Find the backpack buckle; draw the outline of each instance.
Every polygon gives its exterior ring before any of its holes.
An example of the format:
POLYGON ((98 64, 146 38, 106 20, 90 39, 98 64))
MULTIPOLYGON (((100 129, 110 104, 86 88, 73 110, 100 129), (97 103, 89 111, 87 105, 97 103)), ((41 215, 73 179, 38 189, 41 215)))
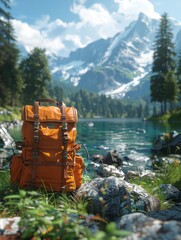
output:
POLYGON ((65 130, 63 131, 67 130, 67 122, 62 122, 62 130, 65 130))
POLYGON ((34 129, 37 130, 39 129, 40 122, 34 122, 34 129))
POLYGON ((65 132, 63 134, 63 139, 64 143, 67 143, 69 139, 68 134, 69 133, 65 132))

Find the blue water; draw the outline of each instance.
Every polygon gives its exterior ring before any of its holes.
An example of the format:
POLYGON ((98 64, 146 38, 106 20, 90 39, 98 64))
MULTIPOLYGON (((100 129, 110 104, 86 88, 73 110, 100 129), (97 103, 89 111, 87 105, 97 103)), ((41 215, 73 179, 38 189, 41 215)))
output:
MULTIPOLYGON (((171 124, 157 123, 148 121, 144 121, 140 119, 84 119, 80 119, 77 126, 78 130, 78 134, 77 141, 82 144, 85 144, 91 157, 94 154, 99 154, 106 155, 108 151, 117 150, 122 158, 129 158, 129 163, 131 159, 132 165, 138 166, 140 165, 145 166, 150 164, 149 162, 153 155, 153 143, 159 134, 170 131, 175 130, 181 133, 181 125, 177 123, 170 125, 171 124)), ((82 155, 86 155, 85 154, 82 148, 82 155)))
MULTIPOLYGON (((148 121, 144 121, 139 119, 79 119, 79 121, 77 124, 77 143, 85 145, 91 158, 92 155, 96 154, 100 154, 105 155, 109 151, 113 150, 117 150, 121 157, 128 157, 133 160, 136 165, 142 165, 149 160, 152 156, 152 150, 153 142, 160 133, 167 132, 174 130, 181 132, 181 124, 172 124, 156 123, 148 121)), ((20 140, 20 129, 12 129, 9 130, 11 134, 16 140, 20 140)), ((79 151, 82 156, 86 159, 87 155, 83 146, 79 151)))

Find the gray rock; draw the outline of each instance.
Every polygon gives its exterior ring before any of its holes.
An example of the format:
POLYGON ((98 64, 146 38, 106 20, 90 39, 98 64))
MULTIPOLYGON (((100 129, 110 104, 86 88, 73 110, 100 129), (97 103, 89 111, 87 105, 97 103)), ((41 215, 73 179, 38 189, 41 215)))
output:
POLYGON ((119 229, 129 231, 132 233, 127 237, 123 239, 127 240, 180 240, 181 238, 181 223, 176 221, 161 221, 147 216, 142 213, 133 213, 131 214, 127 214, 117 221, 117 225, 119 229))
POLYGON ((12 148, 15 144, 14 140, 8 132, 3 124, 0 124, 0 138, 2 145, 2 147, 7 148, 12 148))
POLYGON ((181 153, 181 134, 175 131, 172 131, 168 133, 163 133, 158 136, 154 144, 153 149, 154 152, 160 152, 166 154, 176 154, 181 153))
POLYGON ((163 167, 165 167, 171 164, 175 164, 176 162, 176 165, 181 163, 181 155, 175 155, 171 154, 163 157, 159 156, 158 158, 158 156, 154 156, 154 158, 152 160, 152 165, 154 169, 159 169, 159 170, 163 167))
POLYGON ((12 218, 1 218, 0 221, 0 238, 1 240, 1 235, 13 235, 18 233, 19 227, 18 225, 20 221, 20 217, 16 217, 12 218))
POLYGON ((126 178, 124 173, 121 169, 122 168, 118 168, 112 165, 102 164, 97 163, 93 162, 91 162, 88 166, 90 172, 94 172, 94 177, 106 177, 113 176, 118 177, 122 179, 126 178))
POLYGON ((136 179, 134 178, 144 179, 146 178, 151 180, 155 180, 156 178, 156 174, 153 172, 149 170, 145 170, 141 172, 139 171, 134 171, 128 170, 126 174, 127 179, 136 179))
POLYGON ((94 214, 98 214, 104 217, 110 221, 113 221, 123 215, 130 213, 134 211, 142 211, 146 212, 154 210, 158 210, 160 205, 159 200, 152 196, 147 193, 143 188, 138 186, 134 184, 131 184, 119 178, 111 176, 113 177, 101 178, 96 178, 87 183, 83 184, 76 192, 76 195, 80 197, 85 197, 89 198, 92 207, 91 209, 94 214))
POLYGON ((148 193, 142 187, 135 184, 130 184, 132 183, 125 182, 125 186, 126 188, 129 192, 131 199, 131 204, 132 202, 131 208, 132 206, 132 211, 140 211, 147 212, 155 210, 157 210, 160 208, 160 204, 159 200, 148 193))
POLYGON ((150 211, 152 212, 147 213, 147 215, 153 218, 154 218, 165 221, 168 220, 172 220, 181 221, 181 203, 178 203, 176 204, 172 207, 170 209, 164 210, 150 211))
POLYGON ((106 154, 103 158, 103 163, 109 165, 113 165, 117 167, 119 167, 123 165, 123 160, 117 151, 118 150, 115 150, 108 152, 107 155, 106 154))
POLYGON ((102 171, 103 177, 105 177, 114 176, 119 178, 123 180, 125 178, 125 174, 124 173, 121 169, 122 168, 116 168, 116 167, 112 165, 108 165, 104 164, 103 166, 102 164, 102 171))
POLYGON ((170 200, 176 202, 180 202, 181 200, 181 193, 177 188, 170 184, 162 184, 159 186, 161 190, 162 190, 164 195, 166 199, 166 200, 170 200))
POLYGON ((105 156, 97 154, 96 154, 92 156, 92 160, 97 163, 111 165, 115 165, 113 166, 119 167, 123 165, 123 161, 117 150, 112 150, 114 151, 109 151, 105 156))

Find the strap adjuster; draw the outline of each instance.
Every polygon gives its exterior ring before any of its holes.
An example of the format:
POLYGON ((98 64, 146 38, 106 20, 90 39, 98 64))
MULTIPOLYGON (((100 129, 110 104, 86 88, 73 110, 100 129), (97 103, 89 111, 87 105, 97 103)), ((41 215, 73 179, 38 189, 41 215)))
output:
POLYGON ((65 131, 67 130, 67 122, 62 122, 62 130, 65 131))
POLYGON ((68 157, 67 152, 64 152, 63 155, 63 159, 66 160, 67 160, 68 157))
POLYGON ((38 158, 38 151, 33 151, 33 158, 38 158))
POLYGON ((34 122, 34 129, 37 130, 39 129, 40 122, 34 122))
POLYGON ((33 138, 33 142, 37 143, 38 141, 39 143, 39 136, 38 135, 34 135, 33 138))

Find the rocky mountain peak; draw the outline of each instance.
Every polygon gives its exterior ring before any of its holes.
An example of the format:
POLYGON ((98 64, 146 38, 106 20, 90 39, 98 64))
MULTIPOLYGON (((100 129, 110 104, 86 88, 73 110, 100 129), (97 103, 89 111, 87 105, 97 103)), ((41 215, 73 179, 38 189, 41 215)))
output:
MULTIPOLYGON (((67 81, 71 84, 90 91, 99 93, 103 93, 114 98, 119 98, 132 97, 137 98, 144 97, 149 95, 149 73, 151 69, 153 50, 153 44, 157 27, 158 27, 158 20, 150 18, 144 14, 140 13, 137 20, 133 22, 122 32, 120 32, 111 38, 105 39, 100 39, 90 44, 83 48, 78 49, 70 54, 68 58, 60 59, 53 63, 54 69, 52 69, 54 79, 63 79, 67 81)), ((177 45, 181 47, 181 35, 179 32, 177 39, 177 45)), ((178 23, 176 27, 178 30, 178 23)))

